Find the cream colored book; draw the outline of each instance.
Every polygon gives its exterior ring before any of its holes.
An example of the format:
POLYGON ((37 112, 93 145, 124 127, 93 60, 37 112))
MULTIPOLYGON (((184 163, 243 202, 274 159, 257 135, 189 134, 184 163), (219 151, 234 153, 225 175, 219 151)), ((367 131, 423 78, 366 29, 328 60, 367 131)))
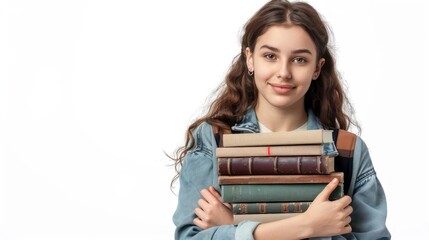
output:
POLYGON ((325 155, 329 155, 329 146, 322 144, 314 144, 310 145, 297 145, 275 146, 265 146, 243 147, 217 147, 216 152, 217 157, 247 157, 270 156, 292 156, 325 155))
POLYGON ((233 225, 237 225, 242 221, 246 220, 251 221, 261 222, 263 223, 275 221, 296 216, 303 213, 270 213, 268 214, 234 214, 233 217, 233 225))
POLYGON ((314 144, 333 143, 333 130, 316 129, 318 130, 309 130, 282 132, 258 133, 227 134, 223 134, 223 139, 222 139, 224 147, 261 146, 290 145, 314 144))

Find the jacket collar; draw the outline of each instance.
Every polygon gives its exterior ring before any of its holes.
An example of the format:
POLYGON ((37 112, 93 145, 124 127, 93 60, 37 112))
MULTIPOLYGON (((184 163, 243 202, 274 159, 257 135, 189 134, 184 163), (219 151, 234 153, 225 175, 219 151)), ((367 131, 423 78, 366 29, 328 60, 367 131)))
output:
MULTIPOLYGON (((250 108, 245 114, 241 122, 237 123, 233 126, 231 128, 232 132, 239 133, 256 133, 260 132, 260 130, 256 114, 254 108, 250 108)), ((308 116, 307 129, 310 130, 315 129, 319 129, 323 128, 321 124, 318 119, 310 109, 308 111, 308 116)))

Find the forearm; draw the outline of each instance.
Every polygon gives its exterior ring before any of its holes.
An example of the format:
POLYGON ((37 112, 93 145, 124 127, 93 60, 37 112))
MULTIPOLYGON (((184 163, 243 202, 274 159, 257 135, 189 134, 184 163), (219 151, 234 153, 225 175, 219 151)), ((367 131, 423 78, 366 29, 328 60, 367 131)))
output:
POLYGON ((313 234, 312 232, 312 228, 308 225, 306 220, 305 220, 303 215, 296 216, 278 221, 266 223, 263 223, 257 226, 254 232, 254 240, 289 240, 304 239, 309 237, 313 234))

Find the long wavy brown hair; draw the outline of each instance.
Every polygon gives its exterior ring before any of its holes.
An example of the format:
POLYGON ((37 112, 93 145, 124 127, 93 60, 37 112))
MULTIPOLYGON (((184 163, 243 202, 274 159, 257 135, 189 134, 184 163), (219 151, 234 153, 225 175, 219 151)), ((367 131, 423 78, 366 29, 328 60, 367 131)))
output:
POLYGON ((353 109, 345 94, 341 84, 340 78, 335 66, 335 60, 329 45, 329 38, 328 27, 313 7, 305 2, 291 2, 284 0, 272 0, 267 3, 258 11, 249 20, 244 26, 244 33, 241 40, 241 52, 235 58, 224 80, 219 87, 217 97, 210 105, 206 114, 191 124, 187 130, 185 145, 177 149, 173 158, 176 174, 171 183, 172 186, 178 177, 183 160, 188 151, 194 147, 193 131, 201 124, 205 122, 223 129, 230 129, 235 123, 240 122, 248 109, 256 106, 258 93, 252 76, 248 74, 245 51, 248 46, 253 53, 256 44, 257 38, 262 35, 272 26, 286 24, 292 24, 302 27, 309 35, 316 45, 318 58, 324 58, 325 62, 317 81, 312 81, 309 89, 305 96, 305 110, 311 109, 325 128, 338 128, 348 130, 351 124, 360 129, 357 123, 351 120, 353 109))

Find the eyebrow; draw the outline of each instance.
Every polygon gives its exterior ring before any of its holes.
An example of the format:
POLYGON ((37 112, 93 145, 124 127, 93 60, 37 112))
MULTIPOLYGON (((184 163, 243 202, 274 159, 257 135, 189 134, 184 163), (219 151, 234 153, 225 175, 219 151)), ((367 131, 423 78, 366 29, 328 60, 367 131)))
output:
MULTIPOLYGON (((297 50, 293 50, 292 53, 296 54, 301 53, 307 53, 311 55, 312 55, 312 52, 310 50, 306 49, 295 49, 297 50)), ((281 51, 277 48, 267 45, 262 45, 259 49, 266 48, 274 52, 279 52, 281 51)))

